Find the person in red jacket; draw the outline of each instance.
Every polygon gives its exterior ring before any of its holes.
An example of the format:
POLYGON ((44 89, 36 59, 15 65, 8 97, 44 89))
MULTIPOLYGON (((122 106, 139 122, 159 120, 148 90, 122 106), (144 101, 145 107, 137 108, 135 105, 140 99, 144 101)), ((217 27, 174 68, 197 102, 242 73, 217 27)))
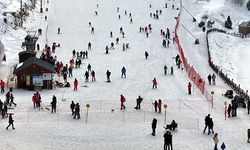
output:
POLYGON ((77 90, 78 86, 78 82, 76 78, 75 77, 74 84, 74 90, 77 90))
POLYGON ((122 95, 120 95, 121 108, 119 109, 121 110, 126 108, 124 104, 126 100, 124 96, 122 95))
POLYGON ((1 93, 4 93, 4 89, 5 83, 2 79, 0 82, 1 89, 1 93))
POLYGON ((157 90, 157 84, 158 84, 156 80, 156 79, 155 77, 152 81, 153 85, 153 89, 156 88, 157 90))
POLYGON ((192 85, 189 81, 188 86, 188 94, 191 95, 191 91, 192 85))

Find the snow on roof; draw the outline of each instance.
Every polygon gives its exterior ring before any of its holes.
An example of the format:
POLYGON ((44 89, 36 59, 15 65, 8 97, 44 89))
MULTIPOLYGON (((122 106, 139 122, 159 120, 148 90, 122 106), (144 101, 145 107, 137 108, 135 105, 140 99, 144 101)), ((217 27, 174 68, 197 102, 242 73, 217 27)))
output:
POLYGON ((245 21, 247 22, 244 22, 238 25, 241 27, 250 27, 250 21, 245 21))

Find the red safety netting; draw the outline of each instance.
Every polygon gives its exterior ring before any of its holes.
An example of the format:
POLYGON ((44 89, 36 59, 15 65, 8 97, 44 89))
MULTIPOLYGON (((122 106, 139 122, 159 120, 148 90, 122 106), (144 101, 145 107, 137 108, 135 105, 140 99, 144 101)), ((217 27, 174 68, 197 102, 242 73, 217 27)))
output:
MULTIPOLYGON (((181 7, 180 6, 180 10, 178 16, 179 17, 175 17, 176 21, 175 32, 175 42, 176 44, 182 60, 183 65, 189 77, 201 92, 206 98, 208 101, 212 103, 212 96, 205 88, 205 82, 201 77, 197 71, 189 64, 186 58, 181 45, 178 37, 177 32, 179 25, 180 21, 180 17, 182 9, 182 7, 181 7)), ((182 6, 182 2, 181 0, 180 1, 180 5, 182 6)))

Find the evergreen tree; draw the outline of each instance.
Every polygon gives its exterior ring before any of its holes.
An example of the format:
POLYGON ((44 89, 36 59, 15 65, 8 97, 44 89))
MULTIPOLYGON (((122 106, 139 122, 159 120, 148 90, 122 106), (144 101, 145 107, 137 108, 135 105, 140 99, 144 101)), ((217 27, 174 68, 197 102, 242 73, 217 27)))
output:
POLYGON ((247 8, 250 12, 250 0, 249 0, 246 5, 247 8))

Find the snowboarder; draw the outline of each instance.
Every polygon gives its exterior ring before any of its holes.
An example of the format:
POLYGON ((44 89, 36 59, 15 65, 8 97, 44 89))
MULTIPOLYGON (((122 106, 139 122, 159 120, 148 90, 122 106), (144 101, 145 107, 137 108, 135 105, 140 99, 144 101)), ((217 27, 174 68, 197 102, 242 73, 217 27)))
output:
POLYGON ((156 88, 157 90, 157 84, 158 84, 156 79, 155 77, 152 81, 153 85, 152 89, 153 87, 153 89, 156 88))
POLYGON ((164 75, 167 75, 167 67, 168 66, 164 65, 164 75))
POLYGON ((107 78, 107 82, 111 82, 110 79, 111 72, 108 70, 106 72, 107 78))
POLYGON ((211 84, 211 80, 212 78, 210 74, 209 74, 207 78, 209 83, 210 86, 211 84))
POLYGON ((204 135, 209 124, 210 118, 210 114, 208 114, 205 118, 205 127, 203 131, 203 133, 204 135))
POLYGON ((78 88, 78 81, 75 77, 74 84, 74 90, 75 92, 78 88))
POLYGON ((155 118, 153 118, 152 122, 151 126, 152 124, 152 134, 150 135, 155 136, 155 131, 157 124, 157 119, 155 118))
POLYGON ((162 101, 163 100, 159 99, 157 105, 159 111, 157 112, 160 113, 161 113, 162 101))
POLYGON ((1 93, 4 93, 5 82, 2 80, 0 82, 1 89, 1 93))
POLYGON ((143 100, 140 96, 140 94, 136 100, 136 105, 135 109, 141 110, 139 109, 141 108, 140 105, 143 100))
POLYGON ((12 114, 9 114, 9 124, 6 128, 7 131, 10 125, 11 126, 12 124, 12 129, 16 129, 14 127, 13 121, 14 123, 13 117, 12 119, 12 114))
POLYGON ((215 85, 215 81, 216 77, 214 73, 213 73, 212 77, 213 85, 215 85))
POLYGON ((147 59, 149 55, 147 51, 145 51, 145 58, 147 59))
POLYGON ((80 107, 78 102, 75 106, 75 110, 74 115, 75 113, 74 118, 75 120, 77 116, 77 119, 80 119, 80 107))
POLYGON ((219 141, 218 138, 218 133, 215 133, 213 137, 214 145, 215 143, 214 150, 218 150, 217 145, 219 141))
POLYGON ((191 95, 191 91, 192 85, 189 81, 188 86, 188 94, 191 95))
POLYGON ((95 71, 93 70, 91 71, 92 81, 96 81, 95 75, 95 71))
POLYGON ((52 108, 51 113, 54 113, 52 112, 56 113, 56 107, 57 99, 55 95, 54 94, 52 100, 51 104, 52 108))
POLYGON ((72 113, 73 116, 74 114, 75 104, 73 100, 70 106, 72 113))
POLYGON ((123 66, 121 70, 121 74, 122 72, 121 77, 122 79, 124 75, 124 78, 126 78, 126 68, 123 66))
POLYGON ((126 108, 124 104, 126 100, 126 98, 122 95, 120 95, 120 102, 121 106, 120 110, 125 109, 126 108))

